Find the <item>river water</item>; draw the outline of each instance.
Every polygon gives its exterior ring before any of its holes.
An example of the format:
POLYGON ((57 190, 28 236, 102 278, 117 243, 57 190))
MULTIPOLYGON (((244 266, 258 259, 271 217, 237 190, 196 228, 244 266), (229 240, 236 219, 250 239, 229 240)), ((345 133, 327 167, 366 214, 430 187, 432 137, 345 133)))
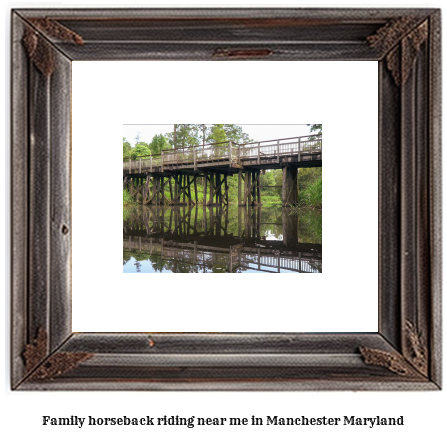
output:
POLYGON ((193 207, 138 206, 124 209, 123 220, 123 273, 322 273, 322 212, 305 210, 295 213, 289 208, 273 207, 254 207, 244 208, 235 206, 193 207))

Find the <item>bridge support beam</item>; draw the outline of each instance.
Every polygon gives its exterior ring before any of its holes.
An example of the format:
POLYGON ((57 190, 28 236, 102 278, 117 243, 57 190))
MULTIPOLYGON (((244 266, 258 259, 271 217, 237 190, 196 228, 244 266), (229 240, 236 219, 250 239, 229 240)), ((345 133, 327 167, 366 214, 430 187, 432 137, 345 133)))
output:
MULTIPOLYGON (((203 181, 203 205, 229 205, 230 184, 227 177, 233 174, 215 170, 208 170, 204 173, 184 170, 175 174, 168 172, 163 174, 146 172, 139 174, 125 174, 123 178, 123 189, 128 191, 131 197, 138 203, 144 205, 150 204, 179 205, 196 205, 198 197, 198 182, 203 181)), ((238 206, 261 206, 261 170, 250 168, 246 168, 238 171, 234 176, 238 177, 237 198, 238 206)), ((297 180, 298 170, 293 167, 283 167, 282 202, 283 206, 296 204, 298 198, 298 185, 297 180)))
POLYGON ((240 170, 238 177, 238 206, 255 205, 261 205, 261 195, 260 176, 261 172, 254 170, 245 170, 245 178, 242 178, 242 173, 240 170), (244 186, 242 191, 242 179, 243 181, 243 186, 244 186))
POLYGON ((243 205, 245 206, 247 203, 248 201, 248 205, 251 205, 251 192, 249 188, 250 187, 251 179, 251 173, 250 171, 246 171, 245 173, 244 188, 244 194, 243 205))
POLYGON ((213 204, 214 202, 214 179, 215 175, 214 173, 210 173, 209 176, 209 183, 210 188, 209 190, 210 192, 208 204, 213 204))
POLYGON ((241 206, 242 204, 242 170, 239 170, 238 175, 238 206, 241 206))
POLYGON ((297 168, 288 167, 284 167, 283 170, 282 193, 282 206, 295 205, 298 200, 298 181, 297 179, 298 175, 297 168))
POLYGON ((262 203, 261 198, 261 180, 260 176, 262 172, 260 170, 258 173, 259 176, 257 180, 257 184, 256 188, 257 192, 257 205, 259 205, 259 207, 262 203))
MULTIPOLYGON (((206 203, 206 194, 208 186, 208 175, 206 172, 203 178, 203 204, 205 207, 206 203)), ((205 215, 205 219, 206 221, 206 217, 205 215)))

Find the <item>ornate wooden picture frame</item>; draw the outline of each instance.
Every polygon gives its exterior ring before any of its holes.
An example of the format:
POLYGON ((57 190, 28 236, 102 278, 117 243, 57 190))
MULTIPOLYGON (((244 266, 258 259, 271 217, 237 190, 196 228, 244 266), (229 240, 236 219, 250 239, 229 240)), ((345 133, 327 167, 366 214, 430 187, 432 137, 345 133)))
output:
POLYGON ((440 9, 177 9, 99 10, 25 9, 12 11, 12 352, 11 388, 25 390, 116 390, 425 390, 441 388, 441 62, 440 9), (136 60, 212 60, 219 62, 237 60, 367 60, 378 61, 379 93, 379 329, 378 333, 185 333, 73 333, 71 327, 71 61, 76 60, 136 60))

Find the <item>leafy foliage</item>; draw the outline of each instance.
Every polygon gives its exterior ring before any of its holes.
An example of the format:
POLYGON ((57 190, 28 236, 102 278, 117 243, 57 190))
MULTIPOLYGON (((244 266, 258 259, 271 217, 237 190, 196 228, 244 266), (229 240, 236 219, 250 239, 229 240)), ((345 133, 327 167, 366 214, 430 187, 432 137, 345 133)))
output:
POLYGON ((249 143, 253 141, 248 135, 247 133, 243 132, 243 128, 241 126, 232 124, 224 124, 223 127, 224 130, 228 141, 229 140, 230 140, 235 143, 241 144, 245 143, 249 143))
POLYGON ((224 125, 222 124, 216 124, 211 127, 210 131, 206 140, 207 143, 219 143, 227 141, 227 138, 226 133, 224 129, 224 125))
POLYGON ((173 148, 176 141, 177 147, 189 147, 200 144, 221 142, 229 140, 235 143, 246 143, 252 141, 247 133, 243 132, 243 128, 241 126, 233 124, 215 124, 211 125, 197 124, 177 124, 174 132, 174 129, 165 135, 169 143, 170 143, 173 148))
POLYGON ((306 190, 308 186, 316 182, 317 180, 322 178, 322 169, 321 167, 319 168, 301 168, 298 172, 299 190, 302 191, 306 190))
POLYGON ((318 135, 322 134, 322 124, 312 124, 307 126, 311 126, 310 131, 311 133, 315 132, 316 135, 318 135))
POLYGON ((199 144, 199 134, 201 125, 193 124, 175 124, 171 132, 164 134, 172 148, 186 147, 190 147, 199 144))
POLYGON ((157 135, 155 135, 152 139, 151 143, 149 144, 149 148, 151 152, 152 155, 156 155, 161 154, 161 150, 166 149, 170 149, 171 147, 166 137, 165 137, 161 134, 157 135))
POLYGON ((148 144, 144 142, 140 142, 135 145, 135 147, 131 150, 130 154, 130 158, 135 159, 141 156, 150 155, 151 152, 148 144))
POLYGON ((317 208, 322 208, 322 178, 319 178, 307 186, 305 190, 301 191, 299 194, 299 202, 303 204, 308 207, 317 208))
MULTIPOLYGON (((261 186, 272 186, 276 185, 275 176, 275 172, 272 170, 266 170, 265 174, 261 174, 260 178, 261 186)), ((269 188, 260 189, 262 190, 262 196, 274 196, 278 195, 278 193, 277 188, 273 187, 269 187, 269 188)))
POLYGON ((131 145, 124 136, 123 139, 123 158, 127 158, 130 156, 131 150, 132 149, 131 145))
MULTIPOLYGON (((135 202, 133 198, 132 198, 127 190, 123 190, 123 205, 130 205, 135 204, 135 202)), ((126 211, 124 208, 124 219, 126 219, 126 211)))

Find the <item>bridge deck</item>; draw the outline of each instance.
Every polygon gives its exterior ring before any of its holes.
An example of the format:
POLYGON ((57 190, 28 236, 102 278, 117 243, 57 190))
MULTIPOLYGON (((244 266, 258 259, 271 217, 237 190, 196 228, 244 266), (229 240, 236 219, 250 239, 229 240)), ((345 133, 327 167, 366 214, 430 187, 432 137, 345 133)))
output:
POLYGON ((123 162, 123 174, 168 173, 183 171, 219 171, 229 173, 234 173, 246 168, 255 169, 277 169, 287 165, 297 167, 322 167, 322 142, 321 135, 264 141, 246 144, 237 144, 228 142, 165 150, 161 154, 147 157, 141 157, 136 160, 128 160, 123 162))

